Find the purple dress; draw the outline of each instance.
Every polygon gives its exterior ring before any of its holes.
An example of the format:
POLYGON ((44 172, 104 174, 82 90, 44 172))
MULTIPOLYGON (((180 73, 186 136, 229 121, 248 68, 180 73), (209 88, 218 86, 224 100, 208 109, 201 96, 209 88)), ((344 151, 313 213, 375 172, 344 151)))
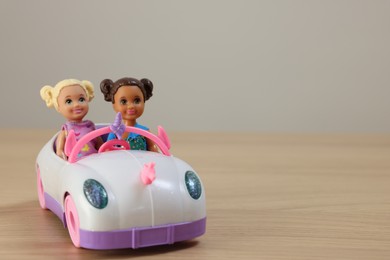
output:
MULTIPOLYGON (((63 128, 61 129, 66 131, 66 135, 68 134, 70 130, 73 130, 75 134, 76 138, 77 141, 85 135, 90 132, 96 130, 95 125, 92 121, 88 120, 85 120, 80 123, 67 121, 62 127, 63 128)), ((97 152, 96 148, 96 141, 97 140, 93 139, 84 146, 79 153, 78 156, 79 157, 85 156, 97 152)))

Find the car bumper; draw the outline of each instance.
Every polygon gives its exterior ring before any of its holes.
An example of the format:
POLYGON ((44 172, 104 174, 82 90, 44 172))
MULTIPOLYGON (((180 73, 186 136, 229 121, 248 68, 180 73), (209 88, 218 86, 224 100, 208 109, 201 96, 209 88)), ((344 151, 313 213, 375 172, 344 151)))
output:
POLYGON ((193 239, 204 234, 206 229, 206 217, 197 221, 150 227, 138 228, 132 228, 127 230, 111 231, 92 231, 80 230, 80 246, 84 248, 93 249, 105 249, 138 248, 145 247, 168 244, 172 244, 176 242, 193 239))
MULTIPOLYGON (((80 247, 91 249, 102 249, 139 248, 144 247, 168 244, 172 244, 176 242, 188 240, 198 237, 204 234, 206 230, 206 217, 192 222, 186 222, 171 224, 149 227, 139 227, 122 230, 110 231, 91 231, 80 229, 80 247)), ((66 224, 65 215, 60 204, 53 198, 49 194, 45 193, 46 206, 61 219, 66 228, 66 224)))

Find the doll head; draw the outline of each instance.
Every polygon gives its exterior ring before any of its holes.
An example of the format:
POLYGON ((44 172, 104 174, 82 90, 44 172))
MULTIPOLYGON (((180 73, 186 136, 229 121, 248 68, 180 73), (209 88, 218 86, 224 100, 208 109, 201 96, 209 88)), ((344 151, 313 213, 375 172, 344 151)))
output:
POLYGON ((123 86, 137 86, 142 92, 144 100, 144 102, 149 99, 152 95, 153 89, 153 84, 150 80, 146 79, 136 80, 138 79, 127 77, 118 80, 114 82, 110 79, 106 79, 101 82, 100 87, 101 90, 104 95, 104 99, 109 102, 115 103, 115 101, 114 96, 119 88, 123 86))
POLYGON ((145 101, 149 99, 152 95, 153 85, 151 81, 147 79, 138 80, 134 78, 123 78, 114 82, 110 79, 106 79, 101 82, 100 87, 106 101, 111 102, 115 111, 122 113, 122 118, 126 125, 135 125, 136 119, 142 115, 144 110, 145 101))
POLYGON ((60 113, 69 121, 81 121, 86 114, 87 114, 89 109, 88 102, 92 100, 94 96, 94 91, 93 86, 91 82, 85 80, 81 81, 74 79, 67 79, 59 82, 53 87, 47 85, 41 88, 40 93, 41 97, 46 103, 47 107, 54 107, 60 113))

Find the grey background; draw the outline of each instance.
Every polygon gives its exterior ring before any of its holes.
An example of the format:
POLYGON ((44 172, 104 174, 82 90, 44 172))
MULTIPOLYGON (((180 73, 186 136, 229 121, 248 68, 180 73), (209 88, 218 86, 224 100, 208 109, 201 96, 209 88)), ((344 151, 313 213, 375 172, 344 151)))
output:
POLYGON ((68 78, 86 79, 95 83, 96 97, 91 103, 87 118, 96 122, 112 122, 114 115, 111 104, 105 102, 99 88, 99 82, 105 78, 117 79, 126 76, 151 78, 155 86, 154 96, 147 102, 145 112, 139 122, 155 130, 158 124, 163 124, 168 131, 246 131, 281 132, 389 132, 390 86, 390 1, 369 0, 365 1, 343 0, 298 0, 294 1, 226 0, 104 1, 0 0, 0 56, 1 78, 0 127, 58 128, 65 120, 52 109, 47 109, 38 92, 43 85, 55 85, 58 81, 68 78))

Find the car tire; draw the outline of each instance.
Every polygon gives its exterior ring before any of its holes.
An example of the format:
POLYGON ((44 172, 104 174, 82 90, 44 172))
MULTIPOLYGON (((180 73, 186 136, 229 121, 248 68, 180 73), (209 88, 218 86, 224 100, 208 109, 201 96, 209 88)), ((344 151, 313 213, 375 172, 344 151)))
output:
POLYGON ((65 211, 65 215, 67 227, 72 241, 75 247, 80 247, 80 236, 79 219, 77 211, 77 209, 71 195, 67 195, 65 199, 64 205, 65 211))
POLYGON ((46 204, 44 193, 44 188, 43 186, 41 177, 40 172, 39 166, 38 165, 36 170, 37 172, 37 185, 38 197, 39 203, 42 209, 47 209, 46 204))

